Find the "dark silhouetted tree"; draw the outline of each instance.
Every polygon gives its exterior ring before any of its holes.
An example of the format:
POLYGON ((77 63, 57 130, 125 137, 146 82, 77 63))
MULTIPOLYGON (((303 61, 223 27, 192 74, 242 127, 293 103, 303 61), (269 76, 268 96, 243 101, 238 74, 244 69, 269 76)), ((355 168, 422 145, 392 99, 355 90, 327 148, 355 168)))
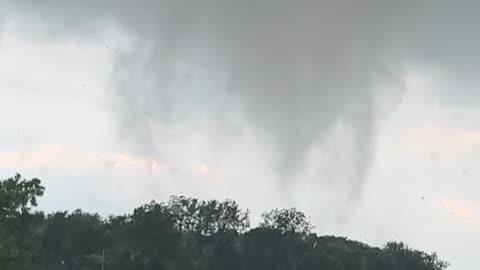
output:
POLYGON ((303 212, 299 211, 295 208, 291 208, 289 209, 275 209, 268 212, 263 213, 261 222, 260 227, 264 228, 268 228, 278 230, 283 233, 292 233, 309 234, 313 228, 312 224, 310 223, 309 219, 303 212))
POLYGON ((38 179, 22 180, 19 174, 12 178, 0 182, 0 270, 98 270, 102 264, 105 270, 133 270, 283 270, 443 270, 449 267, 447 263, 439 259, 435 253, 427 253, 413 249, 401 242, 389 242, 382 248, 372 247, 346 238, 330 236, 318 236, 311 232, 313 227, 305 214, 295 208, 269 211, 263 214, 259 227, 250 229, 249 212, 241 209, 236 202, 229 200, 222 201, 212 200, 206 201, 175 195, 166 203, 151 202, 137 208, 130 214, 102 218, 97 214, 86 213, 79 210, 72 212, 56 212, 45 216, 32 210, 36 205, 36 199, 43 194, 44 189, 38 179))
POLYGON ((12 270, 23 269, 27 270, 36 269, 41 269, 42 257, 41 244, 39 238, 43 218, 43 214, 38 212, 32 212, 32 208, 37 206, 37 199, 43 195, 44 189, 39 179, 33 179, 29 180, 23 179, 19 173, 13 177, 0 181, 0 269, 5 270, 12 270))

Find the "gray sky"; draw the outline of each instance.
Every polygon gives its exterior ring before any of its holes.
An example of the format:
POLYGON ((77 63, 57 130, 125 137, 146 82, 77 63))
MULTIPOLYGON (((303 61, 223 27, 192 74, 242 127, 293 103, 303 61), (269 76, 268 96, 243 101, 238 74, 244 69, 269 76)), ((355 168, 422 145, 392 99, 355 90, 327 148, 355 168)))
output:
POLYGON ((40 206, 47 211, 78 208, 103 213, 122 213, 154 198, 164 201, 170 194, 182 194, 204 198, 232 198, 253 211, 255 219, 261 211, 276 207, 296 206, 311 216, 319 234, 343 235, 375 245, 381 245, 389 240, 401 240, 421 249, 438 252, 441 257, 451 262, 453 270, 474 269, 480 265, 474 254, 480 244, 480 201, 476 195, 480 148, 479 99, 477 72, 480 67, 477 53, 480 4, 473 1, 223 1, 41 1, 3 1, 0 16, 0 174, 6 177, 18 171, 28 177, 41 177, 48 190, 40 206))

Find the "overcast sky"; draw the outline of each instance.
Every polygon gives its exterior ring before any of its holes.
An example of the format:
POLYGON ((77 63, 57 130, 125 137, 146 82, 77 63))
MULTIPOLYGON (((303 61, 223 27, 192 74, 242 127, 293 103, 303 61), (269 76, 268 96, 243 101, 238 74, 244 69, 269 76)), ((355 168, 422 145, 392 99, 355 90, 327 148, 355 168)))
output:
POLYGON ((40 206, 47 211, 80 208, 105 214, 120 214, 152 199, 165 200, 172 194, 218 199, 231 198, 252 211, 254 221, 264 209, 295 206, 310 215, 318 233, 342 235, 374 245, 381 245, 390 240, 401 240, 419 249, 434 251, 452 263, 451 270, 480 269, 476 254, 480 247, 480 200, 477 195, 479 190, 480 134, 479 48, 480 5, 473 1, 282 1, 147 1, 14 1, 0 0, 0 177, 8 177, 19 171, 26 177, 40 177, 47 189, 40 206))

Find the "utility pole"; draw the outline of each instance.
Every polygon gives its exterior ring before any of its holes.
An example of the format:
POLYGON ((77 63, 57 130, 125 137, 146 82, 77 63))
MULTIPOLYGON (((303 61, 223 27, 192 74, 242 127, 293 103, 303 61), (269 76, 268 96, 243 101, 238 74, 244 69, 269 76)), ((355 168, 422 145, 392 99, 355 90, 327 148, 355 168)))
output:
POLYGON ((105 249, 102 249, 102 257, 101 266, 101 270, 105 270, 105 249))

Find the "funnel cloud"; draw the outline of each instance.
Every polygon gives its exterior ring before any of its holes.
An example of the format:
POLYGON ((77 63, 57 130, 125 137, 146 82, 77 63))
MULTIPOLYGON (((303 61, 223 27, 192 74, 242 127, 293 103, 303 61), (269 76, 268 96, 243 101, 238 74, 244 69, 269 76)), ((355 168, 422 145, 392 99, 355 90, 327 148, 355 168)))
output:
MULTIPOLYGON (((116 117, 120 136, 145 155, 171 160, 182 160, 182 150, 166 151, 173 145, 194 143, 200 139, 205 146, 201 149, 223 149, 218 152, 230 156, 229 148, 248 133, 261 148, 260 154, 267 156, 274 176, 284 183, 291 183, 305 170, 314 149, 319 149, 341 176, 351 196, 361 189, 373 160, 376 130, 380 119, 400 102, 405 89, 403 81, 411 47, 407 46, 406 38, 415 36, 409 32, 425 9, 418 1, 220 1, 92 1, 72 2, 52 0, 40 3, 7 1, 13 11, 22 12, 29 11, 28 19, 39 22, 39 29, 52 38, 93 37, 114 28, 129 38, 128 47, 116 52, 109 100, 111 109, 116 117)), ((258 151, 249 154, 259 155, 258 151)))

